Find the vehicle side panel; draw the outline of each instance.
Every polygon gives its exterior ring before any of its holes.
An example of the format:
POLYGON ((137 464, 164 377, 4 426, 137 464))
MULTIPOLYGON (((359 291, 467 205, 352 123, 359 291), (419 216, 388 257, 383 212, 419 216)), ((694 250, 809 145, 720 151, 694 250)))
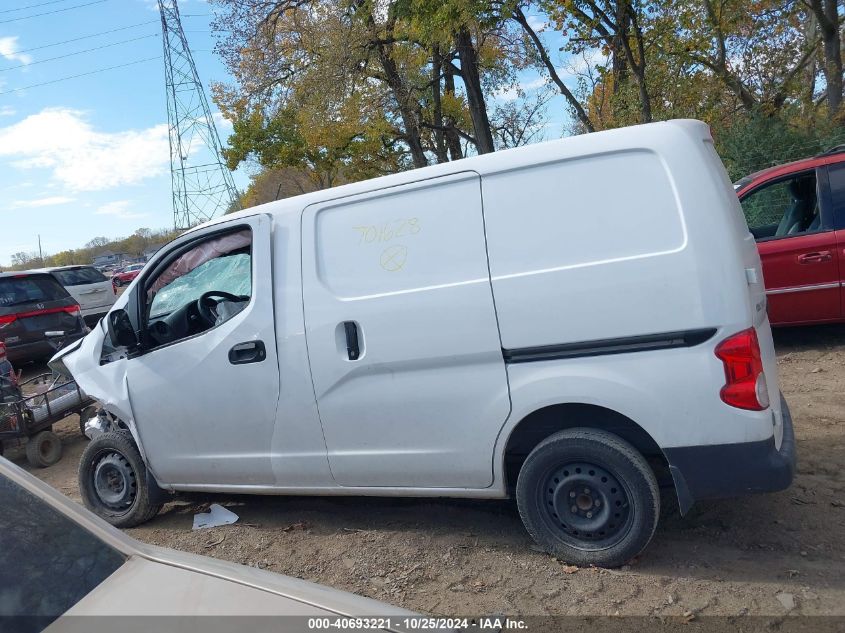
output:
POLYGON ((757 244, 763 264, 763 270, 767 288, 768 308, 771 321, 780 325, 794 325, 837 320, 842 316, 840 295, 841 291, 837 240, 834 231, 826 231, 781 239, 762 241, 757 244))
POLYGON ((346 486, 377 486, 481 488, 492 484, 491 458, 497 430, 508 416, 509 406, 506 375, 489 278, 478 174, 465 173, 380 191, 334 203, 308 206, 303 216, 303 286, 306 328, 314 384, 332 472, 337 483, 346 486), (357 332, 359 356, 350 358, 347 323, 357 332))

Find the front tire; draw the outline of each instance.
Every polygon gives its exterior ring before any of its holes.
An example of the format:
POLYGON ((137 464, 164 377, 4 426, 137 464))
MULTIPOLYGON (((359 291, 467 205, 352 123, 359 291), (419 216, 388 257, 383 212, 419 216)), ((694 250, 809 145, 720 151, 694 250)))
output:
POLYGON ((154 517, 160 509, 162 504, 152 504, 147 483, 146 467, 130 433, 126 431, 113 431, 102 434, 91 441, 84 451, 80 460, 78 475, 79 488, 84 504, 87 508, 113 525, 120 528, 132 527, 143 523, 154 517))
POLYGON ((617 567, 624 564, 643 551, 653 537, 660 513, 660 495, 655 475, 643 456, 631 445, 617 436, 604 431, 586 428, 576 428, 555 433, 538 444, 526 459, 519 473, 516 490, 516 498, 520 514, 527 531, 542 548, 563 561, 581 566, 617 567))

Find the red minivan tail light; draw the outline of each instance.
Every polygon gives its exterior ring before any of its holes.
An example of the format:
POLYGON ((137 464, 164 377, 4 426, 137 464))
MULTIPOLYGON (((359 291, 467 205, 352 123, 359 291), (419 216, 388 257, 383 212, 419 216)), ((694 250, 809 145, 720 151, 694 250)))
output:
POLYGON ((758 337, 754 328, 749 328, 722 341, 715 349, 715 354, 724 364, 726 383, 720 391, 720 397, 728 405, 743 409, 758 411, 768 408, 769 404, 768 389, 762 361, 758 337))

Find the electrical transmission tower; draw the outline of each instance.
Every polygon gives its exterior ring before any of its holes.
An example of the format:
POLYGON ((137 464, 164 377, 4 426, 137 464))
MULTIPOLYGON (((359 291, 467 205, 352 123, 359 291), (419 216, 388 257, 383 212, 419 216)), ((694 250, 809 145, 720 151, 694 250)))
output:
POLYGON ((207 220, 219 213, 224 213, 231 206, 239 203, 231 173, 222 161, 221 143, 214 124, 207 99, 199 78, 181 23, 177 0, 158 0, 162 28, 168 115, 174 221, 174 229, 185 229, 207 220))

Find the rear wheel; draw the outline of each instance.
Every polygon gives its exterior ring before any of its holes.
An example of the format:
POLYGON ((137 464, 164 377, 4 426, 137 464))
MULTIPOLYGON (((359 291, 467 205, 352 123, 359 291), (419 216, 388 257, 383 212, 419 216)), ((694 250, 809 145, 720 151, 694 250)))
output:
POLYGON ((516 496, 520 514, 527 530, 538 544, 550 553, 569 563, 610 567, 622 565, 641 552, 649 543, 657 526, 660 504, 659 489, 653 472, 643 456, 631 445, 612 433, 586 428, 576 428, 559 432, 545 439, 531 452, 521 468, 517 482, 516 496))
POLYGON ((62 453, 62 446, 59 437, 50 430, 44 430, 29 438, 26 445, 26 454, 27 460, 32 467, 43 468, 53 465, 61 459, 62 453))
POLYGON ((162 505, 151 503, 146 474, 146 467, 130 433, 126 431, 112 431, 98 436, 89 443, 81 457, 78 474, 79 490, 86 507, 116 527, 132 527, 148 521, 157 514, 162 505))

